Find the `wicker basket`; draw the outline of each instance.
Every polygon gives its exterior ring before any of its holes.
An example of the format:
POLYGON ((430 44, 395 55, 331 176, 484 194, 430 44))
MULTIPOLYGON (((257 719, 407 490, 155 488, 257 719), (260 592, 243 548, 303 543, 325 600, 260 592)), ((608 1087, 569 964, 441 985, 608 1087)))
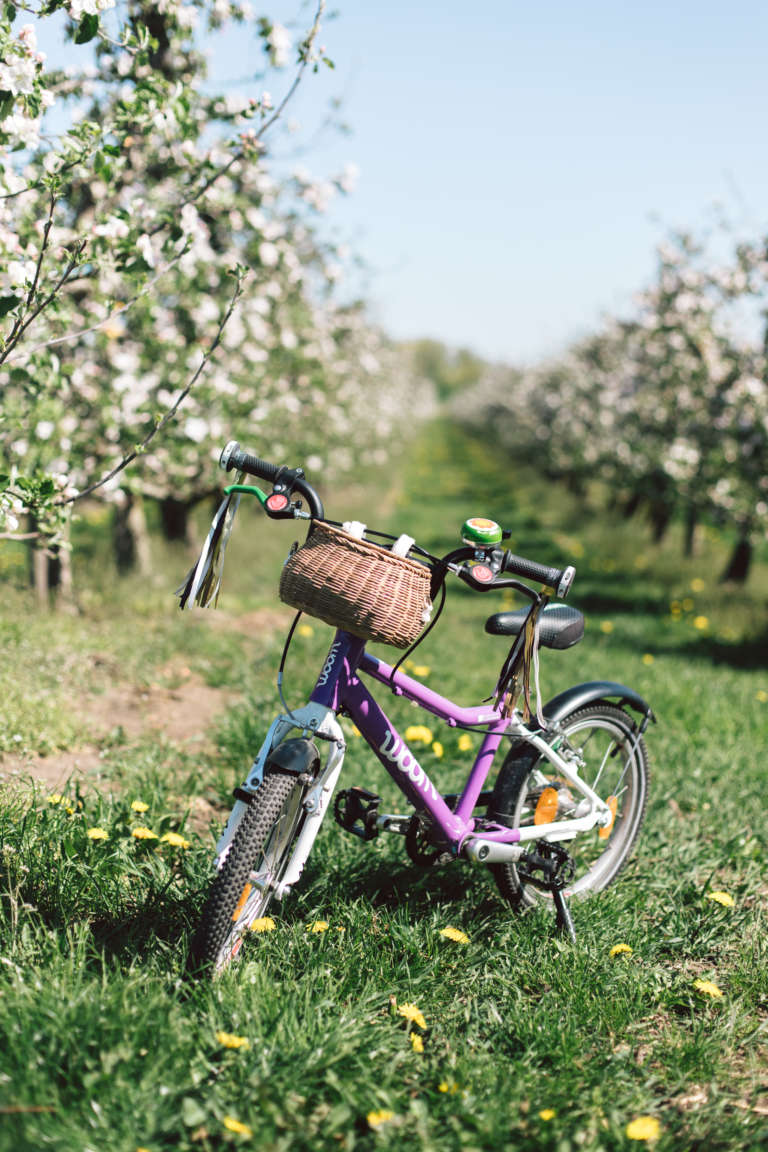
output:
POLYGON ((431 608, 430 593, 430 571, 425 566, 317 520, 313 525, 304 544, 288 558, 282 570, 279 593, 282 602, 369 641, 383 642, 404 649, 417 638, 427 622, 431 608))

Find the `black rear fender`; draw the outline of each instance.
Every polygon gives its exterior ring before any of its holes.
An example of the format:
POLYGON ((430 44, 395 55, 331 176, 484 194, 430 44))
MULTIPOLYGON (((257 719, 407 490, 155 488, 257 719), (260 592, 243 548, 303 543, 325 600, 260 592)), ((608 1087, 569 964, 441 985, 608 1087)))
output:
POLYGON ((557 695, 544 706, 543 713, 548 727, 561 722, 574 711, 596 703, 608 702, 615 703, 620 707, 627 707, 640 714, 645 722, 640 726, 643 731, 649 721, 656 722, 656 718, 649 705, 641 696, 632 689, 619 683, 610 681, 592 681, 573 686, 557 695))

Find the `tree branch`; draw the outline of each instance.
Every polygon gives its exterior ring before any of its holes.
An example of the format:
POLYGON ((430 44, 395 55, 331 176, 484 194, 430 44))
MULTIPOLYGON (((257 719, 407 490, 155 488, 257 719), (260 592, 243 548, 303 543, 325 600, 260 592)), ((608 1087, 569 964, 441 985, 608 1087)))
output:
POLYGON ((179 395, 176 401, 134 450, 124 456, 107 474, 72 497, 55 502, 55 506, 63 506, 84 498, 104 485, 142 454, 151 441, 175 415, 182 403, 194 386, 220 342, 225 328, 234 311, 237 301, 242 293, 243 273, 239 267, 236 272, 236 285, 227 310, 220 323, 213 339, 191 379, 179 395))
MULTIPOLYGON (((54 299, 59 291, 70 277, 72 273, 78 265, 79 259, 88 241, 82 240, 73 250, 66 268, 47 296, 23 320, 20 316, 14 325, 6 345, 0 354, 0 364, 4 363, 12 350, 16 347, 20 338, 37 317, 54 299)), ((44 244, 47 244, 48 226, 44 238, 44 244)), ((29 300, 33 290, 30 291, 29 300)))

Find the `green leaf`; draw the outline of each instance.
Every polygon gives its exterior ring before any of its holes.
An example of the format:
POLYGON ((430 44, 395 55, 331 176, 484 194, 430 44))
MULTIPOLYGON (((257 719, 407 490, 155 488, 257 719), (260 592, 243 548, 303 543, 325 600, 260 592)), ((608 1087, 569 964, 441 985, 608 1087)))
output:
POLYGON ((181 1106, 181 1116, 183 1124, 187 1127, 196 1127, 204 1123, 206 1119, 206 1113, 200 1105, 197 1100, 190 1096, 186 1096, 182 1099, 181 1106))
POLYGON ((75 44, 83 44, 88 42, 96 36, 99 30, 99 17, 95 14, 85 14, 82 18, 78 26, 74 39, 75 44))
POLYGON ((12 3, 6 3, 3 10, 5 18, 9 23, 13 23, 16 15, 16 6, 12 3))
POLYGON ((11 295, 8 295, 0 297, 0 317, 4 316, 14 308, 21 302, 22 297, 11 295))

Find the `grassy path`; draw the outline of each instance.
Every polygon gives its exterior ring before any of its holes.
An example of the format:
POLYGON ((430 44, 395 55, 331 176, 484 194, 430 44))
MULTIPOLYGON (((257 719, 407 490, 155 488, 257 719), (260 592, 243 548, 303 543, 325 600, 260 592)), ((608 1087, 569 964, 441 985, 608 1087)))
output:
MULTIPOLYGON (((186 941, 206 884, 213 838, 198 814, 224 802, 275 709, 273 678, 280 647, 273 612, 277 571, 296 529, 241 513, 228 560, 221 625, 214 616, 176 616, 167 590, 187 564, 177 556, 156 586, 124 585, 118 597, 92 595, 87 618, 62 621, 56 638, 17 601, 0 619, 7 660, 1 680, 7 750, 16 734, 28 755, 76 746, 88 737, 89 700, 102 699, 116 683, 178 689, 182 669, 230 703, 197 743, 142 728, 100 737, 100 772, 53 795, 5 781, 0 799, 0 1152, 264 1149, 551 1149, 555 1152, 637 1148, 630 1123, 648 1117, 655 1149, 759 1149, 768 1142, 768 842, 765 816, 768 673, 759 640, 766 627, 765 567, 735 600, 712 581, 727 547, 709 534, 697 559, 682 566, 674 548, 652 551, 638 525, 605 522, 562 491, 541 490, 441 429, 414 450, 397 500, 387 493, 388 521, 437 551, 450 548, 466 515, 493 514, 512 529, 515 550, 579 567, 571 602, 588 612, 586 639, 569 653, 544 653, 542 679, 546 697, 572 682, 606 676, 631 684, 650 699, 661 721, 648 737, 653 769, 651 803, 638 851, 616 887, 576 908, 578 947, 554 941, 545 915, 512 916, 483 870, 458 863, 425 873, 412 866, 395 837, 364 846, 330 823, 323 829, 298 893, 274 913, 275 929, 250 939, 239 969, 211 988, 182 978, 186 941), (468 943, 441 935, 446 926, 461 930, 468 943)), ((483 617, 500 606, 460 588, 452 589, 444 620, 416 656, 430 685, 467 703, 487 694, 504 652, 482 632, 483 617)), ((287 668, 288 700, 296 701, 323 655, 328 632, 311 624, 296 640, 287 668)), ((423 762, 449 788, 463 771, 457 736, 431 725, 443 753, 425 748, 423 762)), ((347 782, 368 785, 396 804, 388 780, 351 736, 347 782)), ((330 514, 362 514, 377 524, 377 494, 348 492, 329 505, 330 514)), ((413 713, 393 700, 393 718, 407 724, 413 713)))

